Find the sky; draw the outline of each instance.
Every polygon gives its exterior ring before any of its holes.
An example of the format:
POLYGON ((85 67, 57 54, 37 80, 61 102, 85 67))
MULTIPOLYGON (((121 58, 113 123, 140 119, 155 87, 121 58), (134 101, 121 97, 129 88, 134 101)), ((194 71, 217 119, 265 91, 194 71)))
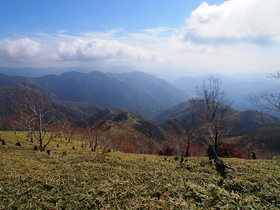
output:
POLYGON ((0 67, 31 67, 42 68, 55 67, 59 68, 72 67, 82 67, 105 71, 141 71, 161 75, 200 75, 214 73, 229 75, 238 74, 273 73, 280 69, 280 0, 210 0, 204 1, 186 0, 67 0, 2 0, 0 4, 0 67))

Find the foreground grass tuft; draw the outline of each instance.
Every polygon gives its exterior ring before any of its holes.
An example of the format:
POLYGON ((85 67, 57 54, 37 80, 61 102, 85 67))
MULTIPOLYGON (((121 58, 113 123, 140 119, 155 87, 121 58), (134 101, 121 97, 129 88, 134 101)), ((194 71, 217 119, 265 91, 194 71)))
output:
POLYGON ((10 132, 0 132, 0 137, 7 140, 7 145, 0 145, 0 209, 31 209, 35 208, 54 209, 102 208, 113 209, 152 209, 197 209, 262 209, 280 209, 279 189, 280 173, 279 160, 255 160, 229 159, 225 161, 236 168, 238 172, 229 171, 227 179, 223 179, 216 171, 214 165, 209 165, 206 158, 191 158, 185 164, 181 165, 173 160, 165 161, 159 156, 112 152, 105 155, 100 152, 94 153, 75 145, 62 143, 58 140, 50 145, 49 149, 53 149, 53 157, 49 157, 46 152, 33 151, 34 144, 25 140, 24 133, 15 135, 10 132), (20 141, 22 146, 15 146, 16 141, 20 141), (67 156, 62 156, 62 152, 67 150, 67 156), (56 147, 58 142, 61 147, 56 147), (75 151, 71 148, 75 146, 75 151))

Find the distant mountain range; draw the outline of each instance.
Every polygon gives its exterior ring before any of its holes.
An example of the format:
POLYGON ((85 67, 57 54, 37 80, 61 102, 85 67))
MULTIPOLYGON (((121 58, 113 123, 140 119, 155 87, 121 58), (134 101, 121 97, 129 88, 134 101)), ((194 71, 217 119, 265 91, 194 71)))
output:
MULTIPOLYGON (((239 133, 239 134, 244 133, 246 133, 248 130, 257 129, 263 126, 279 123, 280 121, 279 119, 267 113, 262 112, 254 110, 250 110, 242 111, 231 108, 229 109, 227 118, 229 124, 235 127, 235 133, 237 129, 239 133)), ((190 111, 193 110, 193 107, 189 101, 188 101, 172 107, 161 112, 157 113, 152 121, 160 125, 164 126, 168 120, 177 120, 188 119, 190 114, 190 111)))
POLYGON ((4 74, 10 76, 32 77, 41 77, 47 75, 53 74, 56 75, 60 75, 60 74, 72 71, 76 71, 80 72, 87 73, 94 71, 94 69, 85 68, 77 67, 57 68, 42 68, 24 67, 14 68, 4 67, 0 67, 0 74, 4 74))
MULTIPOLYGON (((70 106, 93 106, 102 108, 113 107, 118 107, 124 110, 127 110, 144 117, 150 119, 157 113, 187 101, 192 97, 196 95, 196 87, 201 85, 210 75, 196 78, 192 77, 186 77, 175 80, 172 84, 153 75, 140 72, 118 73, 105 73, 97 71, 93 71, 88 73, 84 73, 73 71, 63 73, 59 75, 52 74, 38 77, 14 76, 9 76, 4 74, 0 74, 0 85, 1 89, 0 94, 4 95, 6 87, 10 87, 23 82, 27 83, 31 83, 51 93, 60 103, 70 106)), ((278 113, 259 109, 247 101, 246 98, 249 95, 255 95, 264 92, 277 92, 280 88, 280 81, 266 78, 261 81, 248 81, 229 77, 221 75, 212 75, 220 78, 222 82, 221 90, 225 91, 228 98, 234 101, 233 108, 243 111, 250 110, 259 110, 273 115, 279 118, 280 117, 278 113)), ((21 69, 13 69, 13 75, 21 71, 33 73, 39 69, 19 68, 21 69)), ((8 72, 9 69, 1 67, 0 71, 8 72)), ((68 69, 60 69, 60 71, 65 71, 68 69)), ((81 69, 84 71, 90 69, 81 69)), ((53 69, 53 72, 58 69, 53 69)))
POLYGON ((182 77, 171 83, 175 86, 184 89, 191 96, 195 96, 196 92, 196 88, 202 85, 204 80, 207 80, 208 76, 213 76, 221 79, 222 83, 221 88, 222 91, 225 91, 227 98, 234 101, 233 108, 244 111, 247 110, 257 110, 261 111, 266 112, 280 118, 279 113, 267 110, 263 110, 248 102, 246 98, 251 95, 257 95, 265 92, 272 93, 279 92, 280 88, 280 79, 268 79, 264 74, 262 80, 260 80, 238 79, 232 77, 216 74, 212 75, 208 75, 196 78, 192 77, 182 77))
POLYGON ((111 107, 118 107, 125 110, 129 110, 137 114, 147 117, 156 111, 168 108, 189 99, 189 97, 186 92, 172 85, 166 81, 145 73, 135 72, 119 74, 107 73, 103 73, 98 71, 94 71, 89 73, 69 72, 58 75, 48 75, 40 77, 32 77, 8 76, 0 73, 0 86, 5 87, 10 87, 23 82, 33 84, 41 88, 50 93, 65 104, 87 104, 85 105, 104 108, 111 107))
MULTIPOLYGON (((17 78, 12 78, 13 82, 19 82, 30 77, 33 82, 56 79, 53 83, 63 81, 63 86, 56 90, 61 97, 72 100, 74 98, 84 101, 89 104, 101 105, 101 107, 114 106, 119 106, 123 108, 128 109, 138 114, 148 116, 150 112, 160 109, 164 109, 183 102, 196 95, 196 87, 201 85, 210 75, 221 79, 222 83, 221 89, 227 94, 227 97, 235 102, 233 108, 244 111, 247 110, 257 110, 266 112, 280 118, 280 114, 270 111, 260 109, 247 101, 246 97, 266 92, 278 92, 280 89, 280 79, 268 79, 266 74, 258 74, 258 77, 245 75, 233 76, 228 76, 217 74, 207 75, 199 77, 181 77, 172 82, 168 82, 153 75, 139 72, 119 73, 103 73, 87 68, 76 67, 68 68, 47 68, 43 69, 35 68, 14 68, 0 67, 0 73, 10 76, 17 76, 17 78), (86 79, 84 82, 90 85, 91 93, 85 92, 77 97, 74 90, 72 97, 67 92, 71 92, 69 87, 68 78, 73 81, 73 88, 78 88, 82 89, 85 88, 85 84, 78 84, 79 81, 86 79), (98 84, 100 78, 104 83, 98 87, 104 86, 104 93, 108 92, 108 97, 105 98, 93 91, 99 91, 94 84, 98 84), (118 101, 115 95, 112 99, 111 95, 126 88, 126 91, 118 95, 120 100, 118 101), (134 100, 129 104, 126 99, 135 94, 134 100), (117 87, 115 92, 109 89, 117 87), (139 101, 143 97, 148 100, 141 100, 143 103, 139 101), (114 81, 117 78, 119 82, 114 81), (115 102, 112 104, 113 98, 115 102), (105 78, 101 79, 102 75, 105 78), (124 83, 122 86, 120 82, 124 83), (130 86, 128 89, 126 85, 130 86)), ((43 88, 49 88, 48 81, 45 81, 43 88)), ((53 89, 57 88, 57 84, 53 89)), ((77 89, 76 92, 80 91, 77 89)))

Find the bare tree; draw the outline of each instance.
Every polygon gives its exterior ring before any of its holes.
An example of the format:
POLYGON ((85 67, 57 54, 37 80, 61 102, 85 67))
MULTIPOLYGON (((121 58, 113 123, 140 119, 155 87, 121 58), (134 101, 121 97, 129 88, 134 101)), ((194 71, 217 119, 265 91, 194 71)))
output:
POLYGON ((251 96, 247 97, 247 100, 251 103, 262 109, 270 110, 273 111, 280 112, 280 93, 261 93, 260 95, 256 96, 251 96))
POLYGON ((180 163, 184 162, 184 157, 189 157, 190 151, 190 143, 197 139, 198 123, 197 125, 196 119, 193 114, 188 118, 190 119, 184 119, 181 121, 169 121, 167 125, 169 130, 175 137, 172 138, 172 144, 175 148, 179 150, 181 154, 181 158, 180 163))
POLYGON ((95 125, 101 118, 101 110, 97 108, 96 109, 90 108, 83 110, 82 117, 82 123, 84 128, 85 128, 89 142, 89 145, 91 149, 91 151, 95 152, 99 143, 99 136, 100 132, 98 128, 99 127, 95 125))
MULTIPOLYGON (((251 103, 262 109, 270 110, 273 111, 280 112, 280 93, 262 93, 259 95, 251 96, 247 97, 247 100, 251 103)), ((277 71, 276 74, 272 74, 268 75, 268 78, 273 78, 280 79, 280 71, 277 71)))
POLYGON ((18 130, 22 129, 22 122, 23 121, 19 120, 19 116, 13 113, 6 116, 5 116, 1 118, 2 124, 7 129, 12 130, 16 136, 18 130))
POLYGON ((200 124, 202 127, 201 133, 203 133, 207 141, 214 146, 215 151, 217 151, 222 137, 227 130, 226 125, 226 117, 230 108, 233 103, 233 101, 228 100, 224 91, 221 90, 222 81, 218 78, 210 76, 206 82, 204 79, 202 86, 197 88, 197 93, 198 97, 191 100, 192 104, 196 109, 199 114, 200 124))
POLYGON ((77 125, 72 117, 65 115, 64 115, 62 119, 60 121, 60 126, 57 128, 56 128, 59 138, 60 136, 60 142, 61 140, 62 134, 64 134, 64 136, 67 141, 67 143, 71 143, 74 136, 75 132, 77 128, 77 125))
POLYGON ((50 126, 55 123, 56 116, 54 113, 53 105, 50 98, 49 94, 33 85, 29 85, 24 83, 19 86, 16 86, 10 89, 12 93, 13 108, 14 112, 18 115, 19 119, 23 121, 30 134, 36 138, 39 142, 40 151, 44 151, 47 146, 57 135, 52 135, 48 136, 47 140, 45 139, 47 131, 50 126))

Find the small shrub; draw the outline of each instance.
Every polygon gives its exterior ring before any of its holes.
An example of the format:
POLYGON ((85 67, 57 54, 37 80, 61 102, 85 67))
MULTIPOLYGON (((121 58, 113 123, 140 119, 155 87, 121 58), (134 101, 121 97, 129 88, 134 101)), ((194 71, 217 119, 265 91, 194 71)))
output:
POLYGON ((123 146, 122 151, 129 153, 133 153, 135 151, 130 147, 124 147, 123 146))
POLYGON ((164 156, 172 156, 175 152, 175 150, 169 146, 167 145, 168 146, 164 146, 158 153, 159 155, 164 156))
POLYGON ((197 150, 191 143, 189 148, 190 150, 190 156, 198 156, 199 154, 198 150, 197 150))
POLYGON ((223 157, 232 158, 247 158, 248 156, 246 150, 239 148, 237 144, 231 143, 224 143, 219 149, 219 156, 223 157))
POLYGON ((0 138, 0 142, 2 142, 2 145, 6 145, 6 141, 5 140, 0 138))

